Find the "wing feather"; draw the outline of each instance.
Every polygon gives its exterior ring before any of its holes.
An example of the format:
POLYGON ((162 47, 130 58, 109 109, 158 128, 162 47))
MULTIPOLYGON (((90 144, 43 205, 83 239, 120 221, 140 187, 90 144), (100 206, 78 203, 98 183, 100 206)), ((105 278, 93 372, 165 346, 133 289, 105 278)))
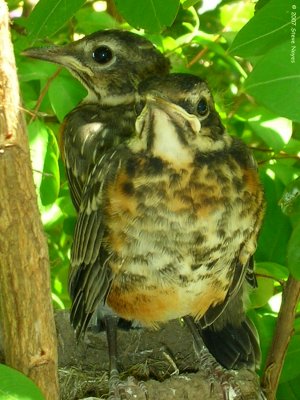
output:
POLYGON ((109 290, 113 275, 109 265, 111 255, 108 250, 103 241, 106 231, 106 219, 108 217, 105 210, 107 191, 109 186, 114 180, 122 163, 122 160, 127 153, 121 150, 110 152, 101 158, 95 166, 84 188, 81 204, 75 229, 74 238, 71 254, 71 265, 69 279, 69 290, 72 301, 71 316, 71 322, 76 331, 77 338, 84 333, 95 310, 98 304, 105 301, 105 298, 109 290))

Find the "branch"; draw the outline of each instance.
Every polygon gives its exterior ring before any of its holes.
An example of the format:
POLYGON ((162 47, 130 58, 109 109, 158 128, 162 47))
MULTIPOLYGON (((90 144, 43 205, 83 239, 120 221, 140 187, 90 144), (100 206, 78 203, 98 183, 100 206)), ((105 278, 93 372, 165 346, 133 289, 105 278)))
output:
POLYGON ((300 281, 296 280, 290 275, 283 292, 282 303, 279 313, 275 331, 273 338, 272 344, 267 357, 266 364, 262 380, 262 386, 268 400, 275 400, 277 388, 289 342, 294 332, 294 324, 296 308, 300 297, 300 281))
POLYGON ((45 239, 40 219, 32 173, 26 129, 21 109, 15 62, 9 29, 8 9, 4 0, 0 0, 0 160, 0 193, 1 203, 0 216, 1 220, 0 229, 0 318, 2 325, 2 337, 5 360, 6 364, 22 372, 33 380, 37 384, 48 400, 58 400, 57 357, 56 337, 51 298, 48 254, 47 243, 45 239))

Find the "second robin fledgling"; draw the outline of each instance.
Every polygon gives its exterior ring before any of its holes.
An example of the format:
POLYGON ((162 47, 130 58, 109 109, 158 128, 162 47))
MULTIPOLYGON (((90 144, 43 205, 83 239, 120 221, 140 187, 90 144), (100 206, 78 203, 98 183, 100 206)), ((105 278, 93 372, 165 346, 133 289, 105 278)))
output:
POLYGON ((129 141, 105 154, 96 164, 84 189, 71 255, 70 293, 73 300, 72 319, 78 334, 84 332, 98 304, 105 304, 118 315, 128 320, 138 320, 142 325, 157 328, 162 323, 183 316, 189 324, 191 316, 203 330, 211 328, 217 334, 229 325, 231 331, 238 330, 246 336, 249 343, 249 364, 256 364, 259 351, 259 347, 250 323, 245 317, 243 301, 248 282, 253 281, 252 258, 262 220, 264 206, 263 193, 254 159, 245 144, 238 139, 227 134, 215 109, 211 93, 204 81, 192 75, 172 74, 166 77, 149 79, 139 85, 140 98, 136 107, 140 114, 136 122, 136 134, 129 141))
POLYGON ((91 34, 79 40, 63 46, 51 46, 27 49, 22 54, 26 56, 44 60, 64 66, 82 83, 87 90, 87 95, 79 105, 66 116, 61 130, 60 149, 65 164, 72 200, 77 211, 81 201, 82 189, 95 163, 109 149, 113 148, 130 137, 134 131, 135 115, 134 109, 135 93, 138 83, 151 76, 164 76, 169 72, 170 62, 148 40, 136 34, 127 31, 115 30, 105 30, 91 34))

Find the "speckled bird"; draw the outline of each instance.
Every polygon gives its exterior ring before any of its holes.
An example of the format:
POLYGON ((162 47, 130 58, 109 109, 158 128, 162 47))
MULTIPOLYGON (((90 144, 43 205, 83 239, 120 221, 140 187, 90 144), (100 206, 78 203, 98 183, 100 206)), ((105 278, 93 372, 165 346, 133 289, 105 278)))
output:
MULTIPOLYGON (((206 83, 197 77, 186 74, 171 74, 166 77, 149 79, 139 85, 139 95, 136 107, 138 113, 135 133, 128 141, 109 151, 97 162, 84 188, 71 255, 70 291, 73 302, 71 314, 73 323, 79 335, 86 330, 90 319, 99 304, 105 304, 118 315, 128 320, 136 320, 145 326, 157 328, 160 324, 176 318, 191 316, 203 332, 234 331, 245 336, 249 346, 249 364, 258 363, 259 347, 252 324, 246 319, 243 305, 249 285, 255 282, 252 259, 263 215, 264 206, 263 191, 259 180, 256 163, 246 145, 240 139, 228 135, 214 106, 214 101, 206 83)), ((238 344, 242 346, 243 337, 238 344)))
POLYGON ((77 211, 80 205, 83 187, 95 163, 109 149, 113 148, 130 137, 134 131, 135 115, 134 109, 135 93, 138 83, 150 76, 163 76, 169 72, 170 63, 147 39, 131 32, 118 30, 105 30, 91 34, 79 40, 63 46, 52 46, 26 49, 22 54, 26 56, 44 60, 64 66, 82 83, 87 90, 87 95, 79 105, 67 115, 61 128, 60 143, 61 154, 65 164, 72 200, 77 211))

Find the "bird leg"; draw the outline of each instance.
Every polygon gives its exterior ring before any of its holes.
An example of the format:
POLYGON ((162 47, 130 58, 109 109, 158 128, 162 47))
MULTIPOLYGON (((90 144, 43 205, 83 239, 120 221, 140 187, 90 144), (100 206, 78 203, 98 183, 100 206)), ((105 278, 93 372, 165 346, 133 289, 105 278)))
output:
POLYGON ((214 385, 218 382, 221 386, 224 400, 242 400, 243 397, 240 388, 235 381, 235 377, 233 372, 226 369, 220 365, 217 361, 210 353, 205 345, 192 317, 186 315, 183 319, 190 330, 192 334, 194 341, 195 351, 198 357, 201 367, 204 371, 207 377, 210 384, 211 391, 212 393, 214 389, 214 385))
POLYGON ((118 368, 117 335, 117 329, 119 320, 118 316, 110 315, 105 317, 106 329, 108 348, 109 360, 110 364, 109 377, 109 400, 128 400, 133 398, 134 390, 138 385, 139 389, 139 392, 143 391, 145 399, 148 399, 147 391, 143 383, 137 383, 134 377, 129 377, 126 382, 121 381, 119 372, 118 368))

